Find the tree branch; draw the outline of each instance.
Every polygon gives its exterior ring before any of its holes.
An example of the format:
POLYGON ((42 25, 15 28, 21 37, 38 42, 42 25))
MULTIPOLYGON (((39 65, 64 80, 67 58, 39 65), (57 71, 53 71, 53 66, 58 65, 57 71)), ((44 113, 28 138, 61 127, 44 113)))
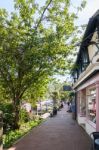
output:
POLYGON ((46 10, 47 10, 52 1, 53 0, 50 0, 46 7, 45 7, 39 20, 35 28, 35 31, 33 32, 36 32, 38 27, 39 27, 40 24, 42 20, 46 10))
POLYGON ((37 81, 38 79, 39 74, 40 75, 42 67, 40 67, 35 76, 34 76, 30 79, 28 80, 28 84, 26 85, 22 85, 22 89, 21 90, 19 98, 20 96, 21 98, 24 93, 33 82, 33 81, 37 81))
MULTIPOLYGON (((12 89, 12 91, 15 95, 15 90, 13 84, 13 82, 9 73, 10 80, 7 80, 6 76, 5 76, 3 71, 2 70, 1 68, 0 71, 2 77, 6 82, 6 84, 8 84, 11 91, 12 89)), ((7 71, 7 73, 8 73, 8 72, 7 71)))

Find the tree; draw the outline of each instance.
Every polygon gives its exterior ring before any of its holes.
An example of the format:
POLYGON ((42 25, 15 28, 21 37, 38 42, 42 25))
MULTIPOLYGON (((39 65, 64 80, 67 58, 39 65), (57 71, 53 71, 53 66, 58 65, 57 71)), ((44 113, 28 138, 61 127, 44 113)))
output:
MULTIPOLYGON (((73 13, 69 13, 70 1, 68 0, 45 0, 45 6, 41 6, 33 0, 15 0, 15 6, 16 12, 12 13, 10 17, 8 16, 6 11, 0 8, 0 83, 1 85, 12 100, 13 109, 15 116, 14 125, 14 129, 18 128, 19 116, 20 104, 22 97, 25 92, 32 84, 37 83, 44 77, 46 80, 46 76, 48 77, 52 75, 56 72, 59 73, 63 73, 68 65, 66 59, 70 52, 73 47, 72 44, 68 45, 68 42, 75 30, 74 21, 77 16, 73 13)), ((71 42, 72 43, 73 37, 71 42)))
POLYGON ((41 77, 39 82, 38 80, 38 83, 35 84, 34 82, 26 91, 23 95, 23 99, 28 100, 30 103, 31 101, 31 104, 35 107, 37 101, 39 101, 41 99, 45 99, 46 98, 46 94, 48 89, 47 87, 48 87, 49 80, 47 77, 46 79, 44 78, 43 77, 41 81, 41 77))

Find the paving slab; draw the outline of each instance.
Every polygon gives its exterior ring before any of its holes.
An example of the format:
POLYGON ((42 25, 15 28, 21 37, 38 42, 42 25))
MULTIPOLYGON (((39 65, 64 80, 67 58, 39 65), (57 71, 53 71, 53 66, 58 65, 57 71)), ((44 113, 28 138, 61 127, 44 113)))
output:
POLYGON ((16 144, 11 148, 7 150, 90 150, 91 142, 90 138, 86 133, 77 123, 77 122, 72 119, 72 115, 66 111, 66 105, 62 110, 58 112, 58 114, 54 117, 50 118, 39 126, 35 128, 28 134, 23 138, 16 144))

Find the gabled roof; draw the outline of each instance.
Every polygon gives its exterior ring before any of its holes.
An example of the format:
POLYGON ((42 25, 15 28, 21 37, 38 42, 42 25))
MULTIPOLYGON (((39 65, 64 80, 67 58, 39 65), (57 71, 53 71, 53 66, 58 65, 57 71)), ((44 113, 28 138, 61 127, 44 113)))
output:
POLYGON ((97 27, 98 29, 99 27, 99 10, 97 10, 97 11, 89 20, 85 33, 82 40, 80 48, 78 54, 75 65, 77 62, 78 62, 80 54, 84 47, 88 47, 89 43, 91 40, 94 33, 97 27))

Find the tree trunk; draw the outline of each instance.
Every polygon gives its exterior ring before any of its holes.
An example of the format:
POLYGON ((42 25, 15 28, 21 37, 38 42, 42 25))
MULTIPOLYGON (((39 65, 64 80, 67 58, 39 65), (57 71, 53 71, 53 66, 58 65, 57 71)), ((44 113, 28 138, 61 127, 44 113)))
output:
POLYGON ((14 120, 13 129, 16 130, 14 129, 19 129, 19 110, 16 105, 15 111, 14 114, 15 112, 14 120))
POLYGON ((13 107, 14 111, 13 109, 14 115, 14 120, 13 129, 16 130, 14 129, 19 129, 19 120, 20 106, 20 98, 19 100, 18 96, 16 96, 13 101, 14 103, 13 102, 13 107))

